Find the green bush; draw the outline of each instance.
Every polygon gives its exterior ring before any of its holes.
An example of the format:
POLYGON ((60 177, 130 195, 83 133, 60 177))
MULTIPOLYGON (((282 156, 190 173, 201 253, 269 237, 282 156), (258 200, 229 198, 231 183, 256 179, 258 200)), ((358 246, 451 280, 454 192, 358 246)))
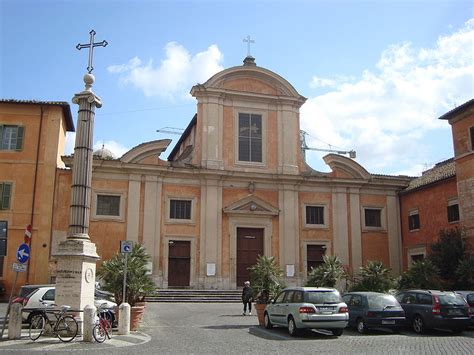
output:
POLYGON ((259 256, 256 264, 249 268, 251 285, 253 292, 253 298, 256 303, 264 304, 269 303, 271 299, 275 298, 280 291, 285 287, 283 280, 283 272, 279 267, 273 257, 259 256))
POLYGON ((391 269, 385 267, 381 261, 369 261, 366 266, 360 268, 360 273, 355 284, 354 284, 351 291, 362 291, 383 292, 387 292, 394 287, 394 280, 391 274, 391 269))
POLYGON ((429 260, 425 258, 425 260, 418 261, 412 264, 410 268, 404 273, 400 277, 398 281, 398 288, 401 289, 417 288, 424 289, 436 289, 440 288, 440 283, 439 272, 436 266, 429 260))

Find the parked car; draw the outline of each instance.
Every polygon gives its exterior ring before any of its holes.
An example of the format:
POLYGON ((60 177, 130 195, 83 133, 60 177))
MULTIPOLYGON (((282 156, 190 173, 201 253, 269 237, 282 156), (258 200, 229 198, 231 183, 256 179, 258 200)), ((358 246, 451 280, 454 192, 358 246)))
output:
MULTIPOLYGON (((23 299, 23 312, 22 316, 24 321, 29 322, 32 317, 39 312, 37 308, 42 308, 53 307, 55 300, 55 285, 50 285, 48 286, 44 286, 38 287, 23 299)), ((104 303, 105 303, 113 323, 115 320, 114 307, 117 307, 116 303, 100 297, 95 297, 94 303, 95 307, 98 307, 104 303)))
POLYGON ((347 326, 349 317, 347 305, 343 301, 340 294, 336 289, 330 288, 302 287, 297 287, 293 288, 287 288, 282 291, 271 304, 267 305, 264 312, 265 326, 269 330, 273 325, 287 327, 290 335, 297 335, 298 331, 302 329, 325 329, 329 330, 336 336, 342 335, 343 329, 347 326))
POLYGON ((36 285, 27 285, 21 286, 18 295, 12 299, 12 303, 22 303, 24 307, 25 303, 26 305, 25 299, 27 296, 40 287, 47 287, 54 286, 54 284, 40 284, 36 285))
POLYGON ((349 312, 349 326, 356 327, 359 333, 364 334, 368 329, 375 328, 388 328, 397 333, 405 324, 405 314, 399 303, 394 296, 388 294, 373 292, 352 292, 344 295, 343 299, 348 306, 349 312))
POLYGON ((470 327, 474 327, 474 291, 454 291, 459 294, 465 299, 469 306, 470 310, 470 327))
POLYGON ((433 328, 450 330, 456 333, 462 332, 468 326, 470 321, 469 312, 469 307, 465 300, 460 295, 453 292, 432 290, 408 290, 397 293, 396 297, 405 312, 407 323, 411 325, 416 333, 423 333, 428 329, 433 329, 433 328))

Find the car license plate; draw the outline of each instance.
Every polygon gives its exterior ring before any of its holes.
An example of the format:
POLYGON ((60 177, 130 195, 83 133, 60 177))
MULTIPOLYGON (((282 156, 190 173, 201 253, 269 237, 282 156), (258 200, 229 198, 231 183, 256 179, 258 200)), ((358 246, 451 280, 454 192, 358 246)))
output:
POLYGON ((382 320, 382 324, 387 325, 391 325, 395 324, 395 320, 382 320))
POLYGON ((462 314, 461 310, 457 309, 451 309, 449 310, 448 311, 448 315, 460 315, 462 314))

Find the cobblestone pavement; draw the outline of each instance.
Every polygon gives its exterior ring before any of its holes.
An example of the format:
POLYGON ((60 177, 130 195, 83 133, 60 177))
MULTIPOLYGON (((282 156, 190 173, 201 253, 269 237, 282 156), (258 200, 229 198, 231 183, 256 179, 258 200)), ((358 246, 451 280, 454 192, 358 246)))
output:
POLYGON ((25 329, 21 340, 0 341, 0 353, 17 354, 46 353, 63 354, 94 352, 98 355, 107 354, 242 354, 358 354, 474 354, 474 330, 465 331, 461 334, 455 335, 449 332, 433 331, 425 335, 418 335, 407 329, 398 334, 393 334, 389 331, 373 331, 366 335, 362 335, 351 329, 346 329, 341 337, 335 337, 324 332, 306 332, 297 338, 289 336, 286 329, 280 328, 266 329, 257 325, 257 316, 241 316, 241 304, 148 303, 145 318, 139 332, 132 333, 128 336, 116 336, 102 344, 81 342, 81 338, 70 343, 62 343, 56 338, 41 338, 34 342, 29 339, 25 329))

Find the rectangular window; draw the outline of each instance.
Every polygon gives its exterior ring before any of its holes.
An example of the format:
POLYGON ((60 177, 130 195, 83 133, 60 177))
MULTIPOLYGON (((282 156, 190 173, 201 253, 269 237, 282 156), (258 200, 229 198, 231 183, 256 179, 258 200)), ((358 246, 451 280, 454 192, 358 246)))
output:
POLYGON ((471 150, 474 151, 474 126, 471 126, 470 129, 470 136, 471 150))
POLYGON ((324 225, 324 206, 306 206, 306 224, 311 224, 324 225))
POLYGON ((191 207, 192 201, 190 200, 176 200, 172 199, 171 201, 170 199, 170 219, 180 219, 191 220, 191 207))
POLYGON ((365 226, 368 227, 382 227, 381 218, 381 209, 370 208, 366 208, 364 209, 365 215, 365 226))
POLYGON ((0 125, 0 150, 13 150, 20 151, 22 148, 23 139, 24 135, 24 127, 20 126, 8 125, 0 125))
POLYGON ((10 209, 12 183, 0 183, 0 210, 6 210, 10 209))
POLYGON ((419 261, 423 261, 425 258, 424 254, 414 254, 410 256, 411 258, 411 262, 414 263, 419 261))
POLYGON ((447 210, 448 222, 457 222, 460 220, 459 211, 459 206, 457 200, 448 203, 447 210))
POLYGON ((257 162, 262 162, 262 116, 257 114, 239 113, 238 134, 239 150, 238 161, 257 162))
POLYGON ((408 219, 409 225, 409 229, 410 231, 419 230, 420 228, 420 219, 418 210, 414 210, 409 213, 409 217, 408 219))
POLYGON ((96 215, 105 216, 120 216, 120 196, 114 195, 101 195, 97 194, 97 206, 96 215))

